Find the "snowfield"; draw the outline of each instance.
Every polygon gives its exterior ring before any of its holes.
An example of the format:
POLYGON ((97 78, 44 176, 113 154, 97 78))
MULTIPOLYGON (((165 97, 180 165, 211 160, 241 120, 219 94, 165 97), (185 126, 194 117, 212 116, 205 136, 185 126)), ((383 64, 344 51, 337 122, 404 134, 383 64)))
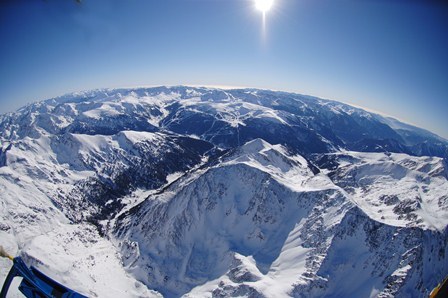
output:
MULTIPOLYGON (((29 105, 16 112, 0 116, 0 245, 53 278, 89 297, 425 297, 448 273, 448 141, 422 129, 336 102, 294 94, 251 89, 225 90, 179 86, 135 89, 99 90, 72 94, 29 105)), ((4 280, 12 262, 1 259, 0 264, 0 283, 4 280)), ((21 297, 16 282, 11 288, 12 297, 21 297)))

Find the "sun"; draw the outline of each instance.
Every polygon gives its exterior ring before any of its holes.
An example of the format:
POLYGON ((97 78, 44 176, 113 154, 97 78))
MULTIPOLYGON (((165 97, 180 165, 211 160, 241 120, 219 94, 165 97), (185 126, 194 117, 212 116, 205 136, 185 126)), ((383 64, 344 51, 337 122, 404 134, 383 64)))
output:
POLYGON ((267 13, 265 12, 269 11, 273 4, 274 0, 255 0, 255 4, 256 8, 264 13, 267 13))

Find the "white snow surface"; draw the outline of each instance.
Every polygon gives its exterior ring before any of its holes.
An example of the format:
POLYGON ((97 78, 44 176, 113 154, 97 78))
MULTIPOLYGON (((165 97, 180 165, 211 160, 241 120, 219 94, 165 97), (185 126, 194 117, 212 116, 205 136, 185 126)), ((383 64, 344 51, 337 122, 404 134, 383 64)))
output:
MULTIPOLYGON (((73 225, 61 211, 54 206, 51 199, 58 193, 68 195, 75 182, 90 176, 94 173, 83 170, 75 171, 67 163, 60 164, 55 161, 59 158, 53 153, 48 136, 37 139, 26 139, 8 152, 8 167, 0 167, 0 191, 1 195, 0 214, 0 244, 12 255, 21 255, 28 265, 33 265, 58 281, 90 297, 156 297, 160 296, 127 274, 122 267, 120 258, 114 246, 106 239, 101 237, 93 226, 86 224, 73 225)), ((109 138, 98 136, 87 136, 75 135, 74 140, 79 140, 79 154, 90 154, 95 151, 100 151, 112 142, 109 138)), ((2 284, 12 263, 3 259, 0 264, 0 284, 2 284)), ((18 292, 11 297, 23 297, 18 292)), ((73 153, 65 151, 69 158, 73 153)), ((17 286, 11 286, 12 294, 17 286)))
MULTIPOLYGON (((415 228, 420 228, 430 233, 439 233, 439 241, 447 241, 443 231, 447 224, 447 206, 443 205, 440 211, 436 212, 438 202, 431 198, 443 195, 448 185, 445 177, 432 175, 443 162, 436 158, 419 158, 398 154, 344 152, 339 154, 344 158, 348 156, 357 161, 344 166, 340 175, 347 178, 354 176, 354 184, 344 188, 335 184, 324 174, 313 174, 303 157, 287 155, 285 148, 257 139, 246 144, 232 154, 223 158, 220 164, 179 179, 161 194, 153 194, 135 211, 114 223, 127 270, 150 287, 160 289, 166 297, 247 297, 321 296, 330 293, 339 296, 349 296, 354 293, 361 298, 394 295, 412 287, 404 282, 406 276, 416 275, 417 265, 409 267, 409 258, 418 256, 417 247, 423 251, 425 258, 430 255, 428 243, 421 243, 419 237, 414 235, 415 228), (401 213, 400 205, 416 194, 422 195, 414 216, 409 216, 410 212, 401 213), (404 237, 413 245, 400 247, 404 237), (411 194, 407 187, 412 184, 416 192, 411 194), (399 198, 386 200, 383 196, 395 196, 399 198), (390 233, 394 235, 393 240, 385 241, 390 233), (143 268, 152 268, 149 277, 143 268), (400 263, 407 263, 401 267, 395 267, 400 263), (390 276, 390 280, 386 279, 382 275, 390 276), (421 187, 427 190, 418 192, 421 187)), ((445 271, 446 258, 440 255, 433 270, 439 273, 445 271)), ((426 270, 421 278, 425 280, 430 278, 426 270)), ((447 252, 446 246, 441 245, 440 250, 447 252)))
MULTIPOLYGON (((365 119, 375 118, 371 113, 335 102, 318 100, 316 106, 305 96, 293 97, 304 114, 295 118, 280 109, 272 109, 282 105, 274 93, 265 99, 258 90, 242 90, 244 100, 227 91, 202 88, 188 88, 185 93, 161 87, 159 92, 137 90, 102 90, 76 93, 26 107, 10 117, 16 117, 0 136, 0 243, 10 254, 19 256, 56 280, 90 297, 350 297, 423 297, 440 281, 433 278, 448 275, 448 171, 443 158, 392 153, 364 153, 340 150, 321 134, 316 136, 335 152, 323 154, 338 164, 336 168, 321 168, 319 173, 313 172, 310 160, 279 145, 258 138, 241 145, 239 132, 251 121, 262 119, 266 125, 301 125, 312 130, 312 117, 305 113, 319 105, 327 113, 336 117, 346 114, 365 119), (137 188, 118 198, 110 197, 103 205, 120 204, 115 216, 99 222, 106 232, 105 236, 88 219, 98 211, 98 206, 79 200, 77 185, 94 181, 115 181, 122 170, 128 168, 132 160, 160 156, 174 148, 172 139, 184 136, 168 131, 169 127, 192 115, 212 118, 211 127, 222 125, 218 132, 194 131, 187 135, 207 142, 232 132, 238 136, 238 146, 208 165, 206 156, 183 173, 174 169, 165 176, 166 184, 157 189, 137 188), (127 122, 126 117, 136 118, 149 131, 142 131, 127 122), (64 131, 76 120, 81 122, 79 131, 64 131), (87 128, 113 129, 117 125, 121 130, 104 133, 87 128), (171 115, 171 105, 180 104, 178 113, 171 115)), ((12 262, 1 259, 0 264, 0 285, 5 278, 12 262)), ((399 129, 412 130, 411 126, 383 120, 399 129)), ((10 297, 22 297, 17 292, 10 297)))
POLYGON ((385 223, 403 227, 416 224, 427 229, 443 231, 448 224, 447 205, 441 201, 448 193, 448 186, 446 176, 440 175, 444 170, 443 158, 411 157, 405 154, 364 153, 356 152, 342 152, 340 156, 347 155, 353 157, 356 161, 341 168, 340 176, 344 176, 344 180, 351 179, 353 184, 350 188, 350 196, 353 202, 374 220, 385 223), (408 205, 416 206, 414 212, 417 217, 411 220, 394 211, 400 203, 409 203, 408 205), (395 203, 384 201, 385 197, 397 198, 395 203))

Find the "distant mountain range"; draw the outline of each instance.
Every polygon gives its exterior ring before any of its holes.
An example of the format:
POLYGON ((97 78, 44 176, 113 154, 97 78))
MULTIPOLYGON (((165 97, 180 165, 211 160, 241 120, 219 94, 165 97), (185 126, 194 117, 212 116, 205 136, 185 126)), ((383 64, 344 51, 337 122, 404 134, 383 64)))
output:
MULTIPOLYGON (((29 105, 16 112, 0 115, 0 244, 56 279, 90 297, 267 297, 418 297, 427 295, 448 273, 448 141, 428 131, 338 102, 290 93, 251 89, 226 90, 180 86, 131 89, 107 89, 75 93, 29 105)), ((4 278, 10 263, 0 259, 0 283, 4 278)))

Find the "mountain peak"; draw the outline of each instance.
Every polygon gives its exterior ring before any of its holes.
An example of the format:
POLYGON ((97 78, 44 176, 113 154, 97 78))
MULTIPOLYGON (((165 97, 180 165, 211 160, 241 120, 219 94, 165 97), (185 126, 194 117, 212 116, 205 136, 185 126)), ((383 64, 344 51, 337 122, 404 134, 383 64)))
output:
MULTIPOLYGON (((151 297, 159 294, 147 291, 146 287, 157 290, 169 298, 182 295, 227 297, 238 296, 279 297, 288 296, 370 296, 373 288, 379 296, 425 296, 447 272, 448 177, 447 172, 448 143, 423 130, 415 129, 340 103, 290 93, 249 89, 224 90, 178 86, 168 87, 99 90, 74 94, 30 105, 14 113, 0 116, 0 188, 3 200, 0 210, 0 241, 12 252, 17 252, 29 263, 44 270, 61 265, 58 276, 88 296, 121 297, 151 297), (108 286, 118 280, 120 286, 112 289, 108 286), (113 274, 104 268, 114 268, 113 274), (347 281, 348 275, 357 277, 347 281)), ((6 263, 0 263, 0 279, 4 276, 6 263)))
POLYGON ((247 154, 261 153, 263 151, 268 150, 272 150, 273 146, 264 140, 260 138, 256 138, 256 139, 249 141, 242 146, 241 147, 241 151, 247 154))

